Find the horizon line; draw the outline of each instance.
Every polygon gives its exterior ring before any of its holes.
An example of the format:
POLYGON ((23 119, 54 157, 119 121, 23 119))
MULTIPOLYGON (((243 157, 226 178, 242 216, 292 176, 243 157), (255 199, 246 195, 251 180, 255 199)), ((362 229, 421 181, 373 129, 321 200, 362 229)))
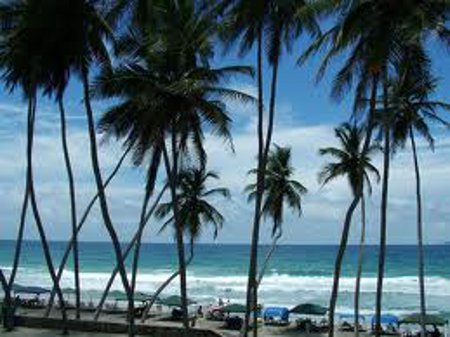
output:
MULTIPOLYGON (((334 246, 338 247, 340 243, 281 243, 276 246, 334 246)), ((250 246, 250 243, 228 242, 197 242, 196 245, 213 245, 246 246, 250 246)), ((424 246, 450 246, 450 241, 445 241, 440 243, 425 243, 424 246)), ((102 243, 112 243, 108 240, 101 241, 97 240, 79 240, 78 243, 102 243)), ((388 243, 387 246, 416 246, 418 243, 388 243)), ((176 245, 176 243, 164 242, 142 242, 142 244, 169 245, 176 245)), ((48 240, 47 243, 65 243, 70 242, 67 240, 48 240)), ((38 243, 41 241, 38 239, 24 239, 23 242, 29 242, 38 243)), ((12 239, 0 239, 0 242, 15 242, 18 240, 12 239)), ((379 246, 379 243, 366 243, 365 246, 379 246)), ((351 243, 346 246, 359 246, 359 243, 351 243)), ((120 241, 120 244, 128 244, 132 241, 120 241)), ((259 246, 271 246, 271 243, 263 243, 259 246)))

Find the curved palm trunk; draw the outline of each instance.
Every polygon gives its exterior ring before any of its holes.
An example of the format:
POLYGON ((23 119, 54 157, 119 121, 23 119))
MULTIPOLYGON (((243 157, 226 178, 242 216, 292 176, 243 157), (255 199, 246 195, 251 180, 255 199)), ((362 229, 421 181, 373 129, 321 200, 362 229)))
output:
POLYGON ((283 233, 281 228, 279 228, 278 232, 273 239, 272 244, 265 258, 260 272, 257 281, 256 287, 259 288, 260 285, 264 276, 270 260, 277 246, 277 244, 283 233))
MULTIPOLYGON (((350 205, 346 212, 342 234, 339 249, 336 258, 334 269, 333 284, 330 299, 328 315, 329 328, 328 337, 334 337, 334 319, 337 300, 342 263, 346 248, 347 245, 349 232, 354 211, 361 199, 363 190, 361 186, 359 191, 356 192, 350 205)), ((376 73, 372 79, 372 86, 370 104, 369 116, 368 120, 367 133, 362 150, 363 153, 369 149, 372 137, 374 112, 376 107, 376 103, 378 84, 379 77, 376 73)))
MULTIPOLYGON (((148 317, 150 311, 152 307, 157 300, 159 296, 167 286, 169 286, 172 281, 177 277, 179 276, 180 272, 178 269, 177 271, 172 274, 167 280, 163 282, 153 295, 153 297, 149 303, 144 311, 141 321, 143 323, 145 322, 148 317)), ((186 263, 186 267, 188 267, 191 263, 194 257, 194 244, 192 239, 191 238, 190 247, 190 255, 187 260, 186 263)))
POLYGON ((355 318, 354 322, 355 330, 355 337, 359 337, 359 320, 360 292, 360 288, 362 273, 364 257, 365 234, 366 230, 366 220, 365 203, 364 190, 361 199, 361 233, 359 249, 358 264, 357 274, 356 281, 355 289, 354 308, 354 314, 355 318))
POLYGON ((93 171, 98 192, 99 197, 99 201, 102 217, 106 228, 110 236, 113 246, 115 255, 119 268, 119 272, 121 279, 128 301, 128 318, 133 318, 134 305, 129 282, 127 277, 125 265, 118 237, 113 225, 112 220, 110 216, 102 179, 99 163, 97 151, 94 117, 90 101, 88 71, 85 67, 82 72, 82 76, 84 93, 84 100, 86 111, 90 144, 90 151, 93 171))
POLYGON ((173 209, 175 224, 176 239, 180 278, 180 293, 183 317, 184 335, 189 337, 189 321, 187 307, 187 289, 186 270, 186 266, 183 230, 179 212, 178 197, 176 192, 178 175, 178 162, 177 143, 176 139, 175 128, 173 128, 171 138, 172 162, 172 170, 171 168, 167 148, 165 142, 163 145, 163 154, 167 175, 168 177, 173 209))
MULTIPOLYGON (((66 247, 66 249, 61 260, 58 271, 57 275, 58 283, 62 276, 65 266, 67 262, 74 243, 74 237, 72 236, 66 247)), ((85 210, 81 219, 76 228, 78 234, 83 226, 89 215, 91 210, 98 198, 98 192, 91 200, 85 210)), ((131 150, 131 146, 126 150, 105 182, 103 186, 104 190, 107 187, 119 170, 124 160, 130 151, 131 150)), ((48 317, 51 311, 53 305, 55 293, 55 289, 53 288, 49 298, 46 310, 43 317, 48 317)))
MULTIPOLYGON (((380 219, 380 240, 379 255, 376 297, 375 328, 375 333, 377 337, 381 336, 381 322, 382 300, 383 288, 384 272, 386 248, 387 217, 389 172, 390 166, 390 132, 388 124, 386 120, 383 131, 384 135, 383 164, 382 196, 381 202, 380 219)), ((384 105, 385 109, 388 108, 386 83, 384 83, 384 105)))
POLYGON ((25 226, 25 222, 29 199, 29 178, 27 173, 26 178, 24 194, 20 218, 18 233, 17 237, 13 262, 11 272, 8 283, 8 285, 5 289, 5 299, 10 299, 5 301, 6 307, 8 314, 8 325, 7 329, 12 329, 14 324, 14 320, 9 315, 12 311, 11 291, 13 286, 19 265, 23 240, 23 235, 25 226))
POLYGON ((27 175, 26 184, 24 193, 24 197, 22 205, 20 220, 18 234, 16 242, 15 252, 14 257, 11 273, 9 279, 8 286, 8 290, 11 291, 12 286, 14 283, 20 261, 21 250, 23 241, 23 236, 25 225, 26 212, 27 212, 29 196, 29 180, 27 175))
POLYGON ((410 135, 412 149, 413 153, 416 182, 417 222, 418 250, 418 263, 419 285, 420 297, 421 331, 422 337, 426 337, 426 329, 425 325, 426 309, 425 284, 424 277, 424 259, 423 236, 422 211, 421 183, 419 165, 418 161, 418 157, 415 140, 413 129, 410 127, 409 131, 410 135))
POLYGON ((63 102, 63 98, 62 96, 58 98, 58 103, 60 112, 61 130, 61 135, 65 164, 69 183, 70 203, 71 214, 73 249, 74 278, 75 292, 75 318, 80 320, 80 289, 79 266, 78 240, 77 233, 77 225, 76 202, 75 187, 73 174, 67 141, 66 122, 65 111, 63 102))
POLYGON ((33 148, 34 130, 36 106, 36 97, 34 93, 29 102, 29 106, 27 144, 27 172, 29 183, 29 188, 30 202, 39 235, 43 250, 44 255, 48 269, 60 303, 62 318, 63 333, 67 333, 66 323, 67 319, 64 300, 56 275, 48 243, 39 212, 34 188, 33 175, 33 165, 32 156, 33 148))
MULTIPOLYGON (((118 265, 117 264, 112 273, 105 289, 97 307, 93 319, 96 321, 100 317, 101 311, 109 293, 110 289, 119 270, 118 265)), ((164 193, 167 188, 166 184, 160 192, 146 216, 145 219, 145 224, 147 224, 153 213, 160 201, 164 193)), ((138 233, 136 233, 133 238, 124 251, 123 258, 126 259, 137 240, 138 233)))

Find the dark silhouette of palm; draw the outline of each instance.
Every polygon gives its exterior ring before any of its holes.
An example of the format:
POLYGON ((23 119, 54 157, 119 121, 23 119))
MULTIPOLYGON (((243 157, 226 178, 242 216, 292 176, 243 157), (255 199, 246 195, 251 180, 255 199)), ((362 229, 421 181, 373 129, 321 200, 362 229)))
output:
MULTIPOLYGON (((214 172, 199 168, 189 168, 180 172, 178 189, 179 210, 183 225, 183 230, 189 237, 192 245, 201 235, 208 225, 213 225, 213 235, 215 239, 224 222, 224 217, 207 199, 219 197, 230 198, 230 193, 227 188, 219 187, 208 189, 207 186, 209 180, 213 179, 217 180, 220 177, 214 172)), ((162 231, 166 229, 169 224, 174 225, 173 208, 173 204, 170 202, 160 204, 155 212, 155 216, 160 219, 167 219, 159 230, 162 231)))
MULTIPOLYGON (((320 149, 318 154, 332 158, 336 161, 326 164, 319 174, 319 181, 324 185, 338 178, 346 178, 354 196, 361 192, 361 234, 358 261, 358 266, 355 290, 354 311, 355 309, 355 326, 359 326, 359 306, 360 286, 364 254, 365 235, 366 225, 365 196, 365 186, 370 195, 372 189, 371 184, 371 175, 375 177, 378 183, 380 178, 378 170, 371 162, 371 157, 375 152, 380 150, 378 146, 372 145, 366 150, 364 150, 363 139, 365 131, 363 128, 345 122, 343 125, 335 129, 335 135, 339 143, 339 147, 331 147, 320 149)), ((341 242, 340 252, 342 255, 348 239, 350 227, 343 230, 341 242)), ((334 275, 339 275, 342 261, 340 256, 338 270, 334 275)), ((337 283, 336 290, 336 298, 333 298, 334 304, 337 299, 338 287, 337 283)), ((351 223, 350 217, 349 223, 351 223)))
MULTIPOLYGON (((265 173, 269 150, 272 140, 275 115, 275 108, 279 66, 281 56, 285 50, 289 53, 294 42, 302 33, 307 32, 313 35, 319 31, 315 18, 315 13, 309 6, 307 1, 290 0, 286 1, 272 0, 268 1, 262 0, 249 1, 243 0, 221 0, 212 2, 217 5, 219 13, 224 17, 223 24, 222 37, 226 47, 237 44, 240 54, 248 53, 256 45, 256 56, 258 103, 258 123, 257 127, 258 141, 257 189, 256 193, 251 244, 247 289, 247 305, 243 330, 244 336, 248 335, 249 320, 252 306, 257 307, 257 269, 260 222, 260 214, 262 208, 265 173), (264 113, 264 102, 263 55, 265 51, 271 70, 270 91, 268 102, 267 129, 263 127, 264 113), (252 299, 256 303, 251 303, 252 299)), ((253 330, 253 336, 257 337, 258 329, 256 325, 253 330)), ((253 320, 258 318, 255 309, 253 320)))
POLYGON ((370 174, 374 175, 378 181, 380 177, 377 168, 371 162, 371 157, 375 152, 381 149, 375 145, 370 146, 366 152, 362 152, 363 139, 364 135, 364 129, 348 123, 345 123, 335 130, 335 135, 339 143, 339 147, 329 147, 320 149, 319 154, 323 156, 329 156, 337 161, 326 164, 319 174, 319 180, 323 186, 334 180, 342 177, 346 178, 353 193, 356 194, 361 185, 367 186, 370 193, 371 185, 370 174))
MULTIPOLYGON (((307 193, 308 189, 297 180, 293 179, 293 175, 295 174, 295 170, 291 162, 291 149, 288 147, 281 147, 275 144, 273 149, 269 153, 266 171, 263 205, 262 211, 264 216, 273 220, 272 233, 272 245, 267 254, 262 266, 258 277, 257 284, 259 287, 270 259, 283 232, 282 228, 284 209, 287 206, 294 211, 296 211, 299 217, 302 215, 302 196, 307 193)), ((245 190, 248 194, 248 201, 254 201, 256 197, 256 191, 257 189, 256 182, 247 186, 245 190)), ((254 169, 248 172, 256 176, 258 170, 254 169)))
POLYGON ((176 189, 181 161, 189 160, 198 160, 202 165, 207 161, 203 143, 205 135, 205 129, 231 143, 230 120, 224 101, 231 99, 247 102, 253 101, 251 97, 223 85, 229 77, 242 74, 251 75, 253 71, 247 67, 233 66, 214 69, 208 64, 213 49, 211 40, 215 33, 215 27, 209 16, 197 12, 195 6, 189 1, 159 1, 153 13, 156 20, 150 20, 145 28, 138 27, 118 41, 119 48, 118 53, 122 56, 122 61, 113 69, 105 68, 97 79, 94 90, 95 95, 108 98, 118 96, 119 102, 105 113, 100 120, 100 129, 107 134, 112 134, 122 139, 127 146, 133 146, 133 156, 135 164, 140 164, 149 158, 147 189, 150 193, 154 185, 158 168, 163 160, 170 189, 176 226, 178 260, 180 265, 180 289, 183 305, 184 327, 188 330, 186 276, 184 248, 183 227, 178 208, 176 189))

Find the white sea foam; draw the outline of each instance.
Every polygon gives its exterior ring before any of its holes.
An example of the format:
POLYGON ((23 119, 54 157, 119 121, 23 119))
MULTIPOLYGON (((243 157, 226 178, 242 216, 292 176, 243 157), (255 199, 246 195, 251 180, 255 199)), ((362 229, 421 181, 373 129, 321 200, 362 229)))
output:
MULTIPOLYGON (((264 277, 260 289, 261 293, 293 293, 300 292, 305 293, 328 294, 332 285, 332 276, 298 276, 273 273, 264 277)), ((194 272, 188 272, 188 280, 190 289, 201 295, 210 292, 216 293, 225 291, 237 293, 245 292, 247 279, 246 275, 221 275, 213 276, 201 274, 194 272)), ((414 276, 402 276, 400 277, 385 277, 384 282, 384 293, 414 295, 418 293, 418 278, 414 276)), ((137 280, 137 288, 142 291, 153 291, 173 273, 167 270, 156 270, 152 272, 139 273, 137 280)), ((111 275, 107 272, 82 272, 80 275, 83 289, 91 291, 102 291, 111 275)), ((17 281, 26 284, 36 284, 51 285, 51 281, 46 271, 41 269, 31 269, 27 268, 19 271, 17 281)), ((428 295, 450 294, 450 279, 438 276, 428 276, 425 281, 428 295)), ((361 283, 361 292, 366 293, 376 293, 376 277, 363 277, 361 283)), ((355 281, 354 277, 341 277, 340 282, 340 292, 345 293, 354 291, 355 281)), ((73 272, 65 269, 61 282, 62 287, 70 287, 73 283, 73 272)), ((121 289, 120 278, 116 276, 112 289, 121 289)), ((177 285, 177 280, 170 286, 175 289, 177 285)))

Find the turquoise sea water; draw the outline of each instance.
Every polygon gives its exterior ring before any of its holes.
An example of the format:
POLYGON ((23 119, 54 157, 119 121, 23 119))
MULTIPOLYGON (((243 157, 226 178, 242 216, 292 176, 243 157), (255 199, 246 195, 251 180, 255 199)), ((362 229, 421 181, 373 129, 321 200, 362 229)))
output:
MULTIPOLYGON (((303 302, 314 302, 326 305, 330 294, 334 262, 337 246, 281 246, 277 248, 260 289, 261 302, 267 305, 293 305, 303 302)), ((195 258, 188 272, 189 296, 204 303, 213 302, 220 297, 242 302, 245 297, 249 245, 210 245, 202 244, 195 247, 195 258)), ((417 252, 415 246, 389 246, 387 253, 384 299, 384 310, 398 314, 418 310, 417 252)), ((426 246, 426 282, 428 306, 429 310, 444 313, 450 312, 450 245, 426 246)), ((84 297, 95 299, 104 287, 115 262, 110 243, 80 243, 81 279, 84 297)), ((137 289, 146 292, 152 292, 167 278, 176 267, 176 255, 175 246, 170 244, 143 244, 137 289)), ((51 285, 39 242, 25 241, 17 282, 26 285, 51 285)), ((350 245, 346 255, 341 282, 338 306, 338 312, 351 312, 352 308, 358 247, 350 245)), ((362 311, 368 314, 373 312, 375 297, 378 246, 367 246, 362 285, 362 311)), ((15 246, 13 241, 0 241, 0 265, 8 275, 15 246)), ((73 275, 71 262, 63 272, 62 287, 73 287, 73 275)), ((67 243, 55 242, 50 244, 53 256, 57 262, 63 253, 67 243)), ((165 291, 167 295, 178 293, 176 282, 165 291)), ((118 279, 114 284, 113 289, 122 289, 118 279)), ((261 257, 267 251, 268 247, 264 245, 261 249, 261 257)))

